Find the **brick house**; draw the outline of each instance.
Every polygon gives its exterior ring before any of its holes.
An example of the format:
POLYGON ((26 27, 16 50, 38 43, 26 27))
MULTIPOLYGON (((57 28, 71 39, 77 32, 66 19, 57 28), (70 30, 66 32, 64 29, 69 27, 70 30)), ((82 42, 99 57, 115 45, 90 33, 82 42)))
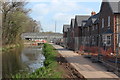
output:
POLYGON ((119 46, 117 45, 119 40, 118 39, 118 33, 120 33, 120 24, 119 26, 120 22, 120 2, 110 2, 106 1, 108 2, 102 2, 101 8, 100 11, 100 15, 99 20, 100 24, 99 28, 100 36, 100 47, 104 50, 106 51, 109 50, 109 53, 116 53, 116 48, 119 46))
MULTIPOLYGON (((89 17, 85 18, 82 16, 78 16, 80 15, 75 16, 75 20, 73 19, 71 19, 70 28, 68 30, 68 38, 69 48, 76 51, 78 50, 80 51, 84 51, 86 54, 87 55, 91 57, 92 61, 99 61, 105 63, 108 68, 109 69, 116 72, 116 70, 118 70, 120 71, 120 0, 119 1, 119 2, 110 2, 106 0, 105 1, 103 0, 99 13, 92 12, 92 15, 89 17), (118 55, 116 54, 117 52, 118 54, 118 55)), ((120 73, 119 74, 116 75, 120 75, 120 73)))
POLYGON ((86 43, 85 38, 85 32, 86 24, 88 20, 82 20, 82 25, 81 29, 82 27, 82 32, 80 36, 81 36, 80 41, 80 49, 78 50, 83 51, 84 51, 85 47, 85 41, 86 43))
POLYGON ((75 18, 74 31, 74 36, 75 44, 74 42, 75 48, 74 47, 75 51, 78 51, 80 47, 81 43, 81 40, 80 42, 82 35, 82 21, 85 20, 86 20, 90 17, 87 15, 76 15, 75 18))
POLYGON ((67 46, 68 42, 68 30, 70 27, 70 25, 63 25, 63 39, 64 47, 67 48, 68 44, 67 46))
POLYGON ((74 27, 75 19, 71 19, 69 32, 69 48, 70 50, 74 50, 74 27))
POLYGON ((94 15, 92 11, 91 15, 88 20, 83 20, 83 25, 84 23, 82 30, 82 46, 84 47, 84 51, 90 52, 92 49, 89 48, 96 47, 98 46, 98 36, 99 32, 98 29, 99 31, 98 27, 99 25, 98 24, 99 12, 97 15, 94 11, 94 15))
POLYGON ((99 48, 101 52, 99 53, 105 54, 101 51, 103 50, 104 51, 110 51, 106 53, 108 54, 112 53, 116 53, 116 49, 117 49, 119 45, 120 47, 120 41, 118 33, 120 33, 120 2, 102 2, 101 8, 99 13, 98 14, 94 14, 96 13, 94 12, 93 11, 91 16, 87 16, 83 15, 85 16, 77 15, 76 14, 75 19, 71 19, 70 28, 68 30, 68 45, 69 49, 75 50, 76 51, 81 50, 81 45, 85 50, 85 47, 89 47, 87 48, 86 49, 86 50, 95 52, 95 49, 98 54, 98 48, 99 48))

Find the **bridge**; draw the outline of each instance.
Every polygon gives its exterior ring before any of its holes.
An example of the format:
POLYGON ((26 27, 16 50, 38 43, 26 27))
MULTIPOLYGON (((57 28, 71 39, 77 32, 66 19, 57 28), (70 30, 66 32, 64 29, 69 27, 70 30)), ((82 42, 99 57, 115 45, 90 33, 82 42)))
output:
POLYGON ((54 41, 53 42, 58 40, 63 39, 63 34, 59 33, 48 33, 44 32, 40 32, 38 33, 23 33, 21 36, 22 39, 25 40, 33 40, 31 41, 40 40, 46 40, 48 42, 54 41))

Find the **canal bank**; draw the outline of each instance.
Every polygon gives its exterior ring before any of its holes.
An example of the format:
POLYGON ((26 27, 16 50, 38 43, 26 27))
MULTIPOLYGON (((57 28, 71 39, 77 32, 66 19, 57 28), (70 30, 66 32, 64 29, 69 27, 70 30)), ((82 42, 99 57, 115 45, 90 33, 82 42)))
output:
POLYGON ((43 67, 44 57, 42 53, 42 51, 41 46, 28 46, 30 47, 26 46, 22 47, 18 46, 20 47, 16 47, 3 52, 2 53, 2 77, 5 78, 10 78, 12 74, 13 75, 14 75, 18 73, 22 74, 23 73, 31 73, 37 69, 41 67, 43 67))
MULTIPOLYGON (((32 79, 37 78, 47 78, 45 79, 50 78, 58 78, 62 79, 67 78, 85 78, 72 66, 71 65, 63 56, 63 54, 62 56, 60 52, 59 54, 59 50, 65 50, 63 49, 56 49, 52 46, 55 46, 50 44, 45 44, 43 47, 43 54, 45 57, 44 66, 38 69, 37 69, 32 73, 28 73, 26 72, 22 73, 18 73, 14 75, 12 75, 13 80, 14 79, 18 78, 16 79, 25 78, 34 78, 32 79)), ((33 51, 28 51, 31 52, 33 51)))
POLYGON ((54 49, 56 48, 54 48, 49 44, 45 44, 43 48, 43 54, 45 57, 44 66, 43 67, 36 70, 34 71, 36 72, 30 73, 20 73, 13 75, 12 74, 12 78, 16 79, 16 78, 20 79, 18 78, 69 78, 68 75, 68 73, 64 67, 59 65, 57 61, 58 59, 58 52, 54 49))

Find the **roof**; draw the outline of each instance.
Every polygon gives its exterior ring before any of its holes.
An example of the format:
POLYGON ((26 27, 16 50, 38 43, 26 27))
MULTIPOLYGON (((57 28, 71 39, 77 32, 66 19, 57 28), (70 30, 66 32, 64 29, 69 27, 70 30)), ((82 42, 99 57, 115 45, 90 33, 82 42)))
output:
POLYGON ((74 28, 75 19, 71 19, 71 25, 70 23, 72 29, 73 28, 74 28))
POLYGON ((70 29, 70 25, 63 25, 63 32, 67 32, 68 30, 69 27, 70 29))
POLYGON ((113 13, 120 13, 120 0, 113 1, 111 0, 103 0, 104 3, 108 3, 113 13))
POLYGON ((113 34, 113 31, 110 29, 109 29, 103 33, 101 34, 113 34))
POLYGON ((114 14, 115 13, 120 13, 120 1, 118 2, 109 2, 109 4, 114 14))
POLYGON ((85 23, 86 28, 88 26, 92 26, 90 25, 95 24, 99 22, 98 20, 99 16, 99 13, 98 13, 94 15, 93 15, 88 19, 86 25, 85 23))
POLYGON ((83 20, 82 22, 82 26, 86 26, 85 25, 87 22, 87 20, 83 20))
POLYGON ((82 22, 83 20, 87 20, 90 16, 89 15, 85 15, 81 16, 82 15, 76 15, 75 18, 77 26, 82 26, 82 22))

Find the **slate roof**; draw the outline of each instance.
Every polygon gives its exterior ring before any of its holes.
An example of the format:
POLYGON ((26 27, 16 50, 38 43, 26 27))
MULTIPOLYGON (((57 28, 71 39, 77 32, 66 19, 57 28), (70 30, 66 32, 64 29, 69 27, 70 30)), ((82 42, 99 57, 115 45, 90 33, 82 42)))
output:
POLYGON ((101 34, 113 34, 113 31, 110 29, 109 29, 103 33, 101 34))
POLYGON ((113 13, 120 13, 120 0, 113 1, 111 0, 103 0, 103 1, 108 3, 113 13))
POLYGON ((98 17, 99 19, 99 13, 96 14, 90 17, 87 21, 87 22, 84 27, 92 26, 92 24, 95 24, 99 22, 98 17))
POLYGON ((120 2, 109 2, 109 4, 114 14, 115 13, 120 13, 120 2))
POLYGON ((76 15, 75 18, 77 26, 82 26, 82 22, 83 20, 87 20, 90 16, 89 15, 85 15, 81 16, 82 15, 76 15))
POLYGON ((75 19, 71 19, 71 25, 70 23, 72 29, 73 28, 74 28, 75 19))
POLYGON ((82 22, 82 26, 86 26, 85 25, 87 22, 87 20, 83 20, 82 22))
POLYGON ((70 29, 70 25, 63 25, 63 32, 67 32, 68 30, 69 27, 70 29))

